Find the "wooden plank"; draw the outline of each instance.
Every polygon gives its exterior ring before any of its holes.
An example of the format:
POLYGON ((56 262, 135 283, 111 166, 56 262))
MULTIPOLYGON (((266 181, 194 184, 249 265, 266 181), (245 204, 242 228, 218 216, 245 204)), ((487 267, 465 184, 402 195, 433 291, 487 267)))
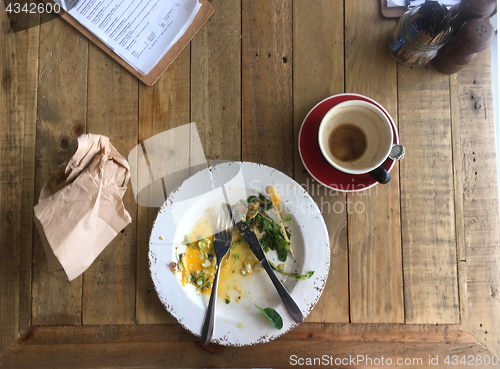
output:
MULTIPOLYGON (((147 139, 175 127, 189 123, 190 101, 190 46, 188 46, 173 63, 158 82, 152 87, 139 85, 139 142, 143 142, 147 139)), ((150 275, 148 261, 149 238, 153 223, 158 213, 158 208, 151 208, 143 206, 138 206, 137 227, 137 275, 136 298, 136 315, 137 323, 144 324, 173 323, 175 319, 167 312, 159 300, 154 288, 150 275)), ((184 158, 187 163, 188 158, 184 158)))
POLYGON ((31 324, 32 298, 31 292, 32 270, 33 230, 33 218, 35 171, 35 157, 36 135, 38 79, 39 43, 40 31, 39 25, 41 17, 37 14, 30 16, 29 20, 31 28, 28 29, 27 54, 26 97, 26 108, 24 128, 23 155, 23 170, 22 174, 23 182, 23 189, 21 213, 21 243, 19 273, 19 323, 18 332, 21 333, 25 332, 31 324))
MULTIPOLYGON (((364 322, 404 322, 403 280, 402 275, 400 202, 398 164, 392 169, 392 178, 389 184, 377 186, 371 189, 347 196, 349 260, 350 310, 351 322, 359 323, 364 322)), ((383 19, 379 16, 377 3, 358 0, 345 2, 345 91, 362 94, 373 99, 386 108, 397 123, 397 75, 396 64, 389 55, 386 35, 390 34, 394 26, 393 21, 383 19)))
MULTIPOLYGON (((308 112, 320 101, 329 96, 344 92, 344 74, 337 71, 343 70, 344 34, 336 31, 343 25, 343 0, 325 0, 312 2, 300 1, 293 2, 293 49, 294 53, 293 76, 293 101, 295 142, 298 142, 298 134, 303 121, 308 112), (311 68, 311 61, 317 62, 315 68, 311 68)), ((308 192, 314 199, 321 211, 328 228, 331 252, 329 277, 321 299, 307 319, 308 322, 349 322, 348 264, 347 253, 347 219, 345 211, 338 213, 332 210, 339 207, 335 203, 340 203, 344 210, 346 202, 346 195, 326 188, 317 183, 306 171, 299 156, 298 150, 294 150, 294 177, 308 192)))
MULTIPOLYGON (((409 368, 429 367, 429 359, 437 359, 440 364, 434 367, 445 367, 444 360, 449 355, 472 355, 483 358, 490 354, 466 330, 458 326, 385 324, 368 325, 362 324, 318 324, 304 323, 280 339, 266 344, 240 348, 213 346, 203 347, 196 336, 187 334, 179 325, 75 327, 56 327, 36 328, 25 335, 0 358, 0 364, 7 368, 22 367, 26 368, 65 367, 79 368, 88 367, 145 367, 149 368, 164 367, 239 367, 243 365, 251 367, 293 367, 310 357, 313 361, 307 367, 370 368, 381 367, 380 363, 394 366, 400 363, 409 368)), ((482 367, 479 365, 460 365, 456 368, 482 367)))
MULTIPOLYGON (((130 185, 123 199, 125 207, 131 215, 133 220, 105 249, 84 274, 83 285, 82 320, 83 324, 125 324, 135 322, 136 245, 137 241, 136 228, 137 206, 130 185)), ((89 47, 88 100, 88 117, 87 132, 108 136, 112 144, 124 157, 128 157, 128 152, 138 144, 138 80, 94 45, 89 47)))
MULTIPOLYGON (((459 343, 474 344, 478 342, 473 338, 465 328, 458 325, 450 325, 384 324, 351 324, 341 323, 333 324, 311 323, 303 323, 279 339, 285 341, 319 341, 342 342, 365 342, 376 341, 380 342, 407 343, 429 342, 438 343, 459 343)), ((18 341, 18 345, 37 345, 90 344, 95 343, 118 344, 154 342, 181 342, 198 341, 200 340, 178 324, 157 324, 153 325, 109 325, 89 326, 38 327, 30 328, 18 341)))
POLYGON ((197 128, 202 142, 205 155, 208 160, 241 160, 241 2, 233 0, 214 0, 213 5, 217 10, 211 18, 199 32, 192 42, 191 81, 191 120, 197 123, 197 128))
POLYGON ((453 170, 451 142, 449 77, 440 74, 432 68, 411 68, 400 66, 398 83, 399 93, 399 116, 402 142, 406 145, 408 154, 402 162, 401 173, 401 197, 405 295, 406 323, 459 323, 459 317, 454 212, 453 170))
POLYGON ((275 168, 289 175, 293 175, 293 123, 292 92, 292 7, 290 1, 266 0, 242 0, 242 156, 243 160, 265 164, 275 168))
POLYGON ((479 54, 473 62, 456 75, 451 76, 451 88, 453 154, 456 211, 457 245, 459 265, 460 303, 463 325, 482 343, 493 353, 500 354, 500 294, 498 293, 500 276, 500 229, 497 158, 495 141, 493 81, 491 51, 486 51, 479 54))
MULTIPOLYGON (((57 167, 68 160, 76 149, 76 138, 80 133, 85 131, 87 106, 87 67, 88 43, 86 39, 60 18, 40 25, 40 45, 37 132, 35 159, 36 166, 35 179, 35 203, 43 185, 55 172, 57 167)), ((53 271, 48 270, 46 258, 38 232, 34 232, 32 299, 32 325, 72 325, 81 324, 81 300, 82 290, 80 277, 69 282, 63 270, 53 271)))
MULTIPOLYGON (((31 293, 27 279, 31 280, 31 218, 27 221, 27 216, 33 205, 32 200, 28 193, 33 186, 34 158, 33 152, 34 140, 34 117, 33 113, 36 109, 36 86, 38 35, 37 29, 13 33, 6 12, 0 15, 0 48, 2 52, 0 59, 2 70, 0 89, 0 129, 2 133, 0 141, 0 307, 0 353, 17 338, 20 327, 26 328, 30 318, 30 307, 28 303, 31 293), (21 306, 28 311, 19 311, 21 306), (30 232, 28 236, 21 232, 30 232), (28 199, 23 198, 28 195, 28 199)), ((37 24, 40 19, 30 17, 29 21, 37 24)))

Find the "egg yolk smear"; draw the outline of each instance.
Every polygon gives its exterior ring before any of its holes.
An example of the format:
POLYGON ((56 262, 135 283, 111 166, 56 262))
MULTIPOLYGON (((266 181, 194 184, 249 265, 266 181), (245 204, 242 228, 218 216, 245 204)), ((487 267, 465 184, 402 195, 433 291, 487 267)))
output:
MULTIPOLYGON (((190 244, 186 247, 186 251, 181 256, 183 268, 178 271, 182 272, 182 284, 191 283, 195 285, 200 293, 210 294, 216 268, 214 246, 214 235, 215 225, 209 217, 205 216, 196 223, 188 237, 190 244), (209 245, 205 247, 206 243, 205 238, 209 240, 209 245)), ((260 272, 262 268, 259 262, 236 229, 234 229, 232 242, 230 250, 222 261, 219 277, 218 297, 224 299, 226 303, 230 303, 234 299, 238 302, 245 294, 241 287, 242 283, 253 274, 260 272)))

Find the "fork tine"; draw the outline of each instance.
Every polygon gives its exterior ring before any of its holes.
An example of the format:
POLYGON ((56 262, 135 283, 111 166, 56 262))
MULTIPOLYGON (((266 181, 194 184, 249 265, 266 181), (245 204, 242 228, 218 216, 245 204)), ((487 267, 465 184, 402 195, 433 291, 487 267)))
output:
POLYGON ((222 231, 223 230, 222 225, 223 227, 223 219, 224 215, 223 210, 221 207, 217 221, 216 228, 215 232, 216 234, 222 231))
POLYGON ((229 210, 229 206, 226 213, 226 237, 232 238, 232 218, 230 208, 229 210))
POLYGON ((223 237, 225 235, 226 225, 226 215, 223 207, 221 207, 220 211, 221 221, 221 226, 220 233, 223 237))
POLYGON ((205 345, 210 341, 214 327, 214 316, 216 307, 217 285, 218 287, 219 274, 224 256, 229 252, 233 226, 232 228, 231 212, 228 204, 224 204, 220 210, 217 222, 213 245, 216 258, 216 269, 213 282, 211 295, 202 327, 202 341, 205 345))
POLYGON ((229 219, 230 219, 229 214, 226 213, 225 218, 225 237, 229 237, 229 230, 230 226, 229 219))

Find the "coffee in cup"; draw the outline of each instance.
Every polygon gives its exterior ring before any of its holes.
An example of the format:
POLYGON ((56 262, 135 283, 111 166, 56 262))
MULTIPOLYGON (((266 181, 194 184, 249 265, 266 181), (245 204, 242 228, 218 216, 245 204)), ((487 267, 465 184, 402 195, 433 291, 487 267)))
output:
POLYGON ((344 123, 335 127, 330 133, 328 139, 328 148, 333 157, 342 162, 351 162, 360 158, 366 150, 367 146, 367 139, 364 131, 354 124, 350 123, 344 123))
POLYGON ((320 125, 318 135, 320 150, 327 161, 338 170, 351 174, 359 174, 370 173, 379 183, 387 183, 391 177, 382 165, 390 155, 393 144, 393 129, 388 117, 376 106, 368 102, 359 100, 350 100, 339 104, 328 111, 323 118, 320 125))

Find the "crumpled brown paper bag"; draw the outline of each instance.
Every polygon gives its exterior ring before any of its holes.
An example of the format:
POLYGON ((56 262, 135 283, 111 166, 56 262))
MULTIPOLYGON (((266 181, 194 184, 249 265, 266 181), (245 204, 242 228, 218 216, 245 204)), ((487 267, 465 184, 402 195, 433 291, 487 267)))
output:
POLYGON ((120 231, 132 221, 122 201, 130 176, 130 170, 128 162, 111 144, 108 137, 91 134, 79 136, 77 150, 70 160, 59 167, 57 173, 46 182, 41 191, 39 201, 34 209, 35 223, 40 234, 47 257, 49 270, 63 268, 70 281, 82 274, 120 231))

